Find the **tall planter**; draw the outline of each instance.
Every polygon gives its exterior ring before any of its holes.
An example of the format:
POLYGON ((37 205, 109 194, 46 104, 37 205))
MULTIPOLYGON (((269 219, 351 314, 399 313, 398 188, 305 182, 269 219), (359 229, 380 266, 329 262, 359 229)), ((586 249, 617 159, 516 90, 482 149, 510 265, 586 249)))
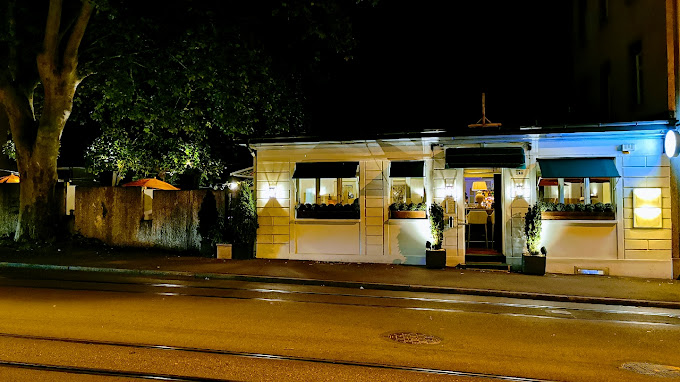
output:
POLYGON ((437 203, 433 203, 430 208, 430 228, 433 240, 433 241, 426 251, 426 268, 435 269, 440 269, 446 267, 446 250, 442 248, 444 227, 445 227, 443 207, 437 203))
POLYGON ((525 215, 525 223, 524 232, 526 240, 526 244, 528 255, 523 255, 523 273, 533 275, 544 275, 545 273, 547 251, 545 247, 540 247, 542 228, 542 214, 541 207, 538 203, 530 207, 525 215))

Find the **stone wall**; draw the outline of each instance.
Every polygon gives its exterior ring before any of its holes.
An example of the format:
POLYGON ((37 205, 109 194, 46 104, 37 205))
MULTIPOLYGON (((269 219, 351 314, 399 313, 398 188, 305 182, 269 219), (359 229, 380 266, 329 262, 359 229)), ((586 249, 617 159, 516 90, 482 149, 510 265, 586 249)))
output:
POLYGON ((152 247, 186 251, 196 251, 200 249, 201 236, 198 232, 198 215, 203 199, 208 192, 213 192, 219 214, 224 216, 226 195, 224 191, 195 190, 187 191, 174 191, 154 190, 152 206, 152 220, 143 220, 144 214, 143 191, 137 187, 78 187, 76 191, 75 231, 86 237, 97 239, 114 246, 152 247))
POLYGON ((6 236, 13 235, 16 229, 18 219, 19 207, 19 199, 20 189, 19 184, 0 184, 0 236, 6 236))

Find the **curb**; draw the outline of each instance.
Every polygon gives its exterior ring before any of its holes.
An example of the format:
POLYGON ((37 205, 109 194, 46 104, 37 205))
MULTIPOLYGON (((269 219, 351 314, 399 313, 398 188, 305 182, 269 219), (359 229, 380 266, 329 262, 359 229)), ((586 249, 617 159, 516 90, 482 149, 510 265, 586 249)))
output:
POLYGON ((5 262, 0 262, 0 268, 29 269, 120 274, 121 275, 152 276, 167 276, 200 279, 209 279, 243 281, 320 286, 339 287, 357 289, 383 290, 430 293, 471 295, 552 301, 612 305, 632 306, 675 309, 680 309, 680 302, 670 301, 648 300, 603 297, 581 296, 501 290, 454 287, 444 287, 417 285, 328 280, 256 275, 248 275, 217 273, 200 273, 185 271, 167 271, 140 269, 111 268, 21 263, 5 262))

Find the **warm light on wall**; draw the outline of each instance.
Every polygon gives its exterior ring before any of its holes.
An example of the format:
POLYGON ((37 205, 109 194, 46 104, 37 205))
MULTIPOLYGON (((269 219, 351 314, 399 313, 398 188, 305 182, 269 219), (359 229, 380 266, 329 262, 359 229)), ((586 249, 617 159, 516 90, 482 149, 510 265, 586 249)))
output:
POLYGON ((455 188, 454 187, 453 183, 447 181, 445 187, 445 193, 447 197, 453 197, 455 188))
POLYGON ((663 228, 662 213, 662 197, 661 188, 633 188, 633 228, 663 228))

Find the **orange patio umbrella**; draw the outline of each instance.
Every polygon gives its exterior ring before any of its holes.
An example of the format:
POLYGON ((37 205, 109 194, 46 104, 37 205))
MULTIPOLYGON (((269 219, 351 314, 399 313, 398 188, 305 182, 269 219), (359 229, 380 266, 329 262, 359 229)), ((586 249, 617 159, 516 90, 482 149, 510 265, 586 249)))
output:
POLYGON ((19 183, 20 181, 20 180, 19 176, 12 174, 10 174, 10 175, 2 177, 0 177, 0 183, 19 183))
POLYGON ((180 190, 179 188, 175 187, 170 184, 155 178, 146 178, 142 179, 124 184, 123 183, 123 187, 143 187, 156 189, 167 190, 180 190))

